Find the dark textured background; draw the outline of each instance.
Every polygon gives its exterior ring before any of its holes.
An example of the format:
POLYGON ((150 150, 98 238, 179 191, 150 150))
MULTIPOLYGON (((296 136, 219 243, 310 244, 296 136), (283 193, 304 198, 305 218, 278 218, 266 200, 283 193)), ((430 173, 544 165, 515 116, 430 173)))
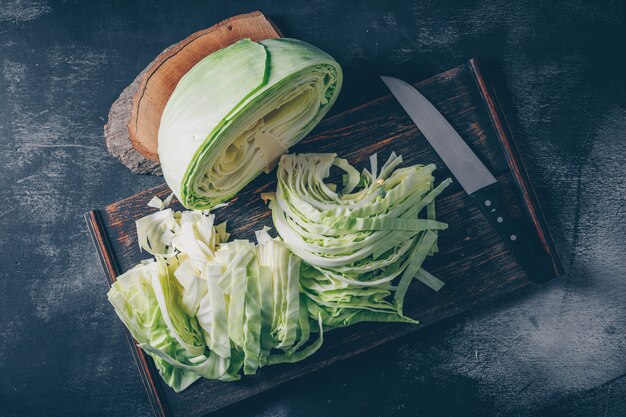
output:
POLYGON ((182 6, 173 1, 57 2, 42 0, 0 0, 0 224, 0 415, 69 416, 150 416, 149 404, 120 325, 107 302, 105 280, 82 218, 82 212, 103 206, 163 181, 159 178, 134 176, 105 152, 102 131, 110 104, 143 67, 165 47, 230 15, 261 9, 288 35, 314 43, 337 58, 346 72, 345 86, 334 113, 386 93, 376 75, 384 73, 416 81, 455 66, 476 55, 488 59, 530 173, 569 274, 549 284, 491 305, 292 383, 228 409, 219 415, 264 416, 416 415, 433 416, 626 416, 626 168, 626 4, 622 1, 515 1, 313 2, 309 0, 274 2, 199 1, 182 6))

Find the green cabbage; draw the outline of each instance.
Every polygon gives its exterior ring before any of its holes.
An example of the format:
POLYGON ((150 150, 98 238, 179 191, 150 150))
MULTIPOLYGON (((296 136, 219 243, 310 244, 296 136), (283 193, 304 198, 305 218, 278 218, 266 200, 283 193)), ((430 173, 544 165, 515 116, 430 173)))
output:
POLYGON ((275 195, 268 195, 274 226, 289 249, 303 261, 300 282, 310 314, 314 317, 321 317, 324 324, 332 328, 362 321, 391 321, 416 322, 403 314, 403 302, 409 284, 415 277, 437 291, 444 283, 421 268, 426 257, 437 251, 437 233, 448 226, 435 220, 435 199, 451 181, 447 179, 434 188, 433 165, 417 165, 401 168, 402 158, 393 153, 379 171, 376 154, 371 159, 371 168, 360 173, 345 160, 329 154, 282 155, 277 173, 278 183, 275 195), (344 172, 342 190, 338 192, 336 184, 324 182, 330 177, 333 166, 344 172))
POLYGON ((142 348, 152 356, 156 366, 166 383, 179 393, 202 376, 209 378, 219 378, 228 370, 228 361, 210 352, 206 352, 197 319, 181 311, 177 300, 179 293, 169 293, 170 302, 162 304, 159 300, 160 283, 176 288, 178 285, 168 272, 168 268, 163 258, 157 258, 156 262, 140 264, 119 277, 108 293, 108 297, 118 316, 142 348), (165 319, 168 315, 173 317, 165 319))
POLYGON ((158 135, 158 153, 166 181, 181 203, 188 208, 209 208, 232 197, 248 183, 263 171, 269 172, 281 154, 304 137, 320 120, 335 102, 342 84, 342 70, 333 58, 309 44, 293 39, 272 39, 256 42, 245 39, 208 56, 193 67, 178 83, 163 112, 158 135))
POLYGON ((255 374, 258 368, 268 365, 302 360, 317 351, 323 342, 322 318, 315 316, 318 325, 312 328, 306 303, 299 290, 300 260, 290 252, 282 241, 270 237, 266 230, 257 231, 258 246, 246 240, 228 241, 224 223, 215 226, 213 213, 198 211, 176 212, 166 209, 137 220, 138 240, 141 248, 155 255, 156 260, 147 260, 118 277, 107 295, 117 314, 143 349, 152 356, 165 382, 178 392, 184 389, 200 377, 230 381, 239 380, 242 374, 255 374), (310 343, 311 334, 319 331, 317 339, 310 343))

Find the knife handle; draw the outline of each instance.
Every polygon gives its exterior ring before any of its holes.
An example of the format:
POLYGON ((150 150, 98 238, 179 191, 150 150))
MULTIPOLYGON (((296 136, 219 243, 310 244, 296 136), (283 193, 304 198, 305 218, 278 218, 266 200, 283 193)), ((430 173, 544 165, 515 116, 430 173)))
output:
POLYGON ((552 263, 548 255, 544 253, 538 253, 533 245, 533 241, 530 235, 515 221, 506 214, 500 202, 500 196, 501 188, 498 182, 482 188, 469 195, 474 199, 474 200, 497 232, 516 258, 519 263, 532 280, 536 282, 546 282, 553 276, 552 263))

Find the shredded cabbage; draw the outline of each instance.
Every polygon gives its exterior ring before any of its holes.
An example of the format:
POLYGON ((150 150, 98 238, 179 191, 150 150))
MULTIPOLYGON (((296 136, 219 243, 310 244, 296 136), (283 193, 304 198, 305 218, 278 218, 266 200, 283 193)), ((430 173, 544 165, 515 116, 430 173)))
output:
MULTIPOLYGON (((163 258, 157 258, 157 262, 138 265, 119 277, 108 293, 108 298, 118 316, 141 346, 153 357, 156 366, 166 383, 177 391, 183 390, 200 377, 220 377, 228 365, 224 360, 199 348, 203 346, 202 336, 195 318, 178 310, 179 316, 185 323, 184 328, 190 342, 180 342, 181 336, 171 320, 165 320, 164 316, 169 314, 168 306, 160 303, 154 286, 156 282, 164 281, 169 284, 175 284, 169 274, 163 258), (192 351, 186 350, 188 346, 192 351)), ((176 305, 170 304, 174 309, 176 305)))
POLYGON ((158 135, 158 152, 165 179, 181 203, 188 208, 210 208, 230 198, 263 171, 268 172, 273 168, 279 156, 305 136, 321 119, 335 102, 342 84, 342 71, 337 62, 324 52, 302 41, 285 38, 264 40, 258 43, 245 39, 206 57, 192 68, 178 83, 163 112, 158 135))
POLYGON ((214 225, 214 214, 204 211, 175 212, 166 208, 137 221, 138 240, 141 248, 156 256, 154 260, 143 260, 139 265, 118 277, 107 295, 117 314, 143 349, 152 356, 165 382, 179 393, 200 377, 230 381, 239 380, 242 374, 255 374, 257 369, 266 365, 303 360, 318 350, 323 342, 322 318, 314 316, 317 326, 313 329, 306 304, 299 291, 300 261, 280 240, 271 238, 265 229, 257 232, 258 246, 246 240, 236 240, 226 243, 228 236, 225 223, 214 225), (310 343, 311 334, 319 331, 317 339, 310 343))
POLYGON ((270 201, 274 226, 291 252, 302 259, 300 283, 310 315, 322 318, 324 325, 331 327, 344 326, 361 321, 388 321, 417 322, 403 314, 404 298, 410 282, 415 278, 438 291, 444 283, 421 268, 424 259, 437 251, 437 233, 448 226, 435 218, 435 199, 452 181, 447 179, 434 188, 433 165, 417 165, 401 168, 402 158, 393 152, 386 163, 379 168, 376 154, 370 158, 370 169, 360 173, 345 160, 329 154, 282 155, 277 173, 278 183, 275 195, 265 195, 270 201), (341 192, 335 184, 324 182, 330 177, 333 166, 344 172, 341 192))

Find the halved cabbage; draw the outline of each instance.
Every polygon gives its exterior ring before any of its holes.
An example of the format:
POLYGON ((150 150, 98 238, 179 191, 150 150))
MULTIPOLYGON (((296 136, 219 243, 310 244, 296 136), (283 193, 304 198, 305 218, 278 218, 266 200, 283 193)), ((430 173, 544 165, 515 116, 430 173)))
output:
POLYGON ((188 208, 210 208, 230 198, 263 171, 269 172, 281 154, 304 137, 321 119, 335 102, 342 84, 342 71, 337 62, 326 53, 304 42, 293 39, 271 39, 258 42, 244 39, 205 58, 193 67, 178 83, 163 112, 158 135, 158 153, 166 181, 181 203, 188 208))

